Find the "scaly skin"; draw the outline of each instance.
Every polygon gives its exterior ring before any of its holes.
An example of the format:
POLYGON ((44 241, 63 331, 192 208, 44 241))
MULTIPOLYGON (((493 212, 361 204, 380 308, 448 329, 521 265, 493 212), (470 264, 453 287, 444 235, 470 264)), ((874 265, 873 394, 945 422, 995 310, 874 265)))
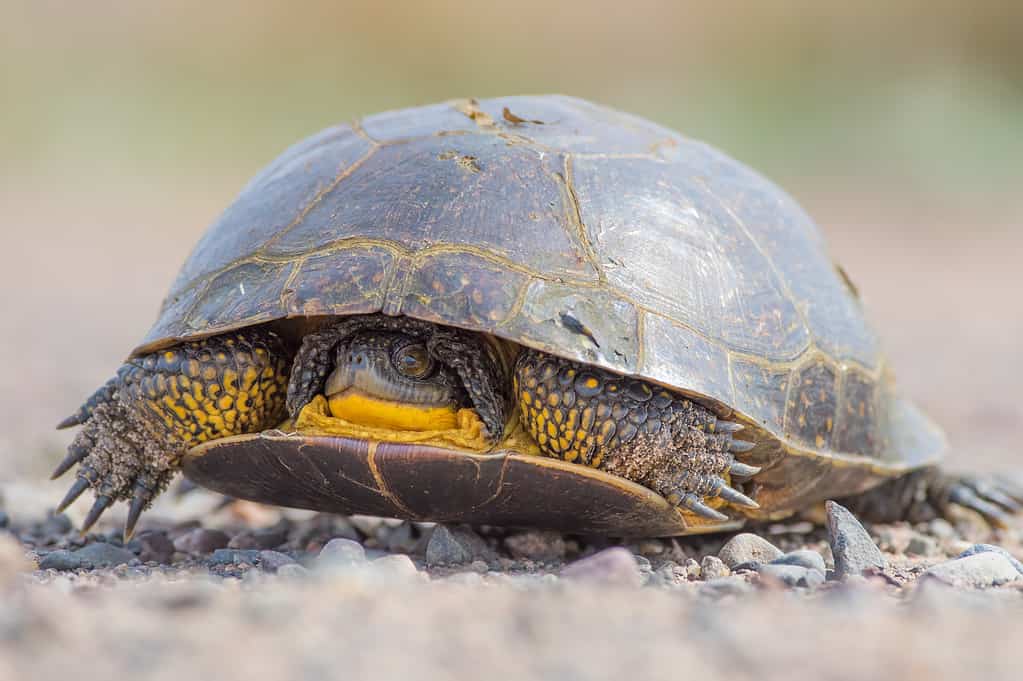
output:
MULTIPOLYGON (((715 498, 733 506, 756 508, 758 504, 733 486, 758 474, 759 469, 736 460, 735 455, 752 449, 753 443, 735 437, 741 425, 719 419, 708 409, 664 388, 529 349, 520 352, 512 376, 505 376, 498 356, 480 335, 410 319, 371 315, 346 318, 305 336, 293 363, 283 340, 264 328, 253 328, 182 345, 132 360, 58 427, 83 425, 53 477, 79 464, 76 480, 57 510, 62 510, 91 486, 97 497, 81 531, 86 531, 115 500, 131 500, 125 534, 129 537, 143 509, 164 489, 178 469, 183 453, 201 442, 273 428, 289 413, 294 416, 323 388, 328 375, 348 354, 337 352, 344 339, 377 330, 415 339, 462 384, 458 392, 479 415, 491 442, 499 441, 509 416, 509 389, 525 426, 544 454, 597 468, 649 487, 672 503, 713 520, 727 520, 715 498)), ((867 519, 890 520, 928 513, 941 514, 952 504, 974 508, 995 524, 1004 524, 1007 512, 1020 511, 1023 491, 988 479, 952 477, 931 468, 913 472, 844 503, 862 511, 867 519)))
POLYGON ((733 454, 751 449, 752 443, 732 438, 739 425, 717 419, 708 409, 663 388, 529 349, 522 351, 515 367, 514 390, 522 420, 544 454, 597 468, 647 486, 671 502, 703 516, 722 521, 728 517, 706 503, 716 497, 738 506, 757 509, 757 503, 729 485, 730 478, 747 478, 759 469, 736 462, 733 454))
POLYGON ((131 500, 125 534, 130 536, 140 514, 165 487, 176 472, 182 455, 192 446, 214 439, 255 432, 273 427, 282 420, 291 358, 283 343, 272 331, 252 329, 185 344, 129 361, 73 415, 58 426, 84 425, 70 446, 68 455, 53 474, 56 478, 78 463, 77 479, 57 510, 62 510, 91 486, 97 498, 83 526, 83 532, 93 525, 107 507, 116 500, 131 500))

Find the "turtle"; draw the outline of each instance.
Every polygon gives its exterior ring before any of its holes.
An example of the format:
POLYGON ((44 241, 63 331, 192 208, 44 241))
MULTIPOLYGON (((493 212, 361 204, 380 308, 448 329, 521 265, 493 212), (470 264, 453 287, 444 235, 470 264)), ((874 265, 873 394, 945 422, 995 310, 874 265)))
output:
POLYGON ((431 521, 531 527, 614 536, 666 536, 732 530, 751 520, 782 518, 835 497, 879 519, 943 514, 952 504, 970 507, 997 523, 1019 509, 1023 494, 1008 483, 946 473, 938 466, 946 448, 941 429, 900 393, 854 284, 832 257, 816 224, 788 194, 756 172, 710 146, 633 115, 563 95, 460 100, 377 114, 324 130, 291 147, 253 178, 193 249, 170 288, 154 325, 115 374, 58 427, 81 426, 53 477, 78 469, 60 511, 91 487, 96 496, 81 529, 84 533, 114 501, 129 503, 124 535, 131 537, 141 514, 180 471, 197 484, 237 498, 301 508, 431 521))

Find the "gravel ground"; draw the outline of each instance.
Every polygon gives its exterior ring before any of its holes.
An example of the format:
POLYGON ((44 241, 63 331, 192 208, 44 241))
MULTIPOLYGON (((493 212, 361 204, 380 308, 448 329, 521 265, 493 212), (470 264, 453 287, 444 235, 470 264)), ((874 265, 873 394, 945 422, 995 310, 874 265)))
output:
MULTIPOLYGON (((173 211, 152 211, 166 199, 142 187, 123 200, 66 193, 57 200, 33 188, 0 189, 7 219, 20 225, 0 281, 14 332, 0 336, 2 356, 16 358, 0 376, 0 586, 0 679, 133 678, 462 678, 484 674, 507 678, 755 678, 1018 678, 1022 655, 1004 642, 1020 637, 1023 597, 1021 526, 992 531, 971 513, 921 525, 897 524, 863 528, 839 508, 829 508, 828 524, 801 519, 748 529, 754 534, 626 542, 486 528, 438 527, 359 517, 328 517, 223 501, 205 492, 163 496, 127 547, 118 540, 116 511, 84 539, 75 532, 89 501, 74 505, 65 516, 48 516, 64 486, 42 482, 68 440, 49 429, 109 373, 151 320, 161 294, 201 228, 233 192, 185 187, 173 211)), ((922 210, 910 201, 882 203, 820 197, 809 203, 856 282, 889 347, 903 387, 950 431, 952 467, 1014 473, 1023 432, 1023 409, 1012 399, 1023 377, 1018 347, 1023 327, 1018 301, 1023 275, 1015 264, 1023 244, 1018 211, 1002 204, 922 210)))

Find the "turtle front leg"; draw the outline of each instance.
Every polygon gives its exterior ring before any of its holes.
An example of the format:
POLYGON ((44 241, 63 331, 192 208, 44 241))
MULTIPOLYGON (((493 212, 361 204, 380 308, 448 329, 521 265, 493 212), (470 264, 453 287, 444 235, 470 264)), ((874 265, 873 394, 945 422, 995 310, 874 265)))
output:
POLYGON ((74 414, 57 427, 83 426, 69 447, 67 456, 58 466, 51 477, 58 478, 78 463, 77 477, 57 510, 62 511, 91 486, 97 497, 84 522, 81 532, 86 532, 115 500, 131 500, 124 535, 131 536, 140 514, 169 483, 180 466, 181 456, 190 448, 208 440, 258 431, 274 426, 282 420, 291 358, 282 340, 270 331, 253 329, 189 343, 130 360, 74 414))
POLYGON ((706 518, 723 522, 729 518, 711 505, 716 498, 738 507, 757 509, 758 504, 732 486, 732 479, 747 479, 760 470, 737 461, 734 455, 751 449, 753 444, 733 437, 743 426, 718 419, 710 410, 667 390, 636 379, 624 377, 532 350, 524 350, 516 364, 514 389, 522 421, 544 454, 597 468, 641 484, 664 496, 670 502, 706 518))
POLYGON ((911 472, 882 484, 860 495, 838 500, 861 519, 869 522, 884 523, 906 520, 913 522, 921 522, 948 515, 950 508, 955 505, 967 508, 980 513, 992 526, 1005 527, 1009 522, 1009 516, 1023 510, 1023 489, 1008 481, 992 476, 970 476, 947 473, 934 465, 911 472))

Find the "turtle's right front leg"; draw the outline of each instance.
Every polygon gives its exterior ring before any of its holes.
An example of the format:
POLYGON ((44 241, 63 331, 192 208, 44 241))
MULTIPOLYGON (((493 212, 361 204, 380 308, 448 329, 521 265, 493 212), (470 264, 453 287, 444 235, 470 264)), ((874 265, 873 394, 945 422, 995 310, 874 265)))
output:
POLYGON ((209 440, 259 431, 275 426, 282 420, 291 359, 283 341, 275 333, 261 329, 251 329, 188 343, 128 361, 115 377, 94 393, 76 413, 59 424, 58 428, 83 425, 52 477, 57 478, 78 463, 77 478, 56 510, 62 511, 91 486, 97 497, 83 524, 82 533, 88 530, 115 500, 131 500, 124 535, 130 536, 141 513, 167 485, 180 466, 181 456, 193 446, 209 440))

